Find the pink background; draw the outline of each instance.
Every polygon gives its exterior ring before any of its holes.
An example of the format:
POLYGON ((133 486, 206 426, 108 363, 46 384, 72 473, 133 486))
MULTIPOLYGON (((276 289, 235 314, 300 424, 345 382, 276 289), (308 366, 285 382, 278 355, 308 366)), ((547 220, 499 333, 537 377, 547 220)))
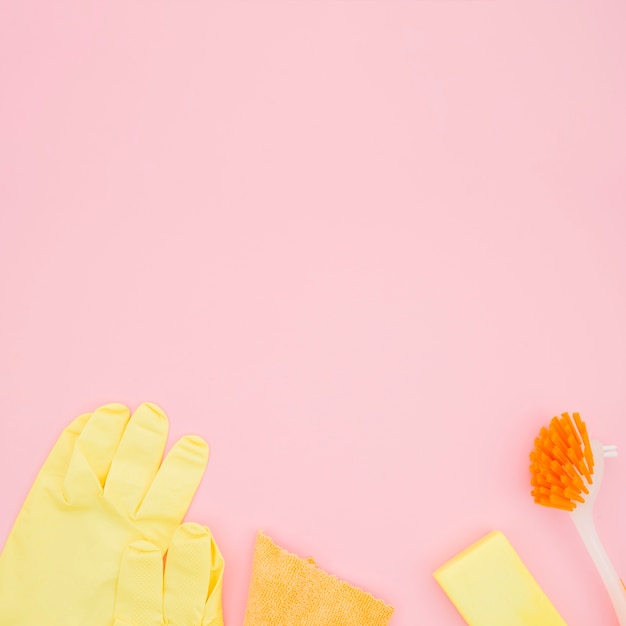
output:
POLYGON ((227 624, 242 624, 256 528, 397 607, 393 625, 464 623, 430 575, 447 558, 494 527, 504 531, 570 625, 616 624, 599 578, 565 514, 536 507, 529 496, 527 456, 538 428, 562 410, 580 410, 596 437, 622 446, 623 456, 609 464, 598 507, 600 532, 618 570, 626 577, 626 247, 626 7, 621 0, 593 2, 330 2, 105 2, 62 0, 55 2, 1 2, 0 25, 0 545, 4 542, 29 486, 60 429, 74 416, 110 401, 159 403, 171 416, 171 441, 189 431, 211 442, 212 460, 189 517, 211 526, 227 559, 225 608, 227 624))

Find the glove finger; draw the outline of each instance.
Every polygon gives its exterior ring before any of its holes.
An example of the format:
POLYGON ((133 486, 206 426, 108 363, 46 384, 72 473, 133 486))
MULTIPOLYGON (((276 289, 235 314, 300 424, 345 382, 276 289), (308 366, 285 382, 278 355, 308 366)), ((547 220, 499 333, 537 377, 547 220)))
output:
POLYGON ((221 553, 212 536, 211 538, 211 576, 207 599, 204 610, 202 622, 202 626, 224 626, 222 603, 222 591, 225 562, 221 553))
POLYGON ((133 542, 128 546, 123 555, 117 582, 115 605, 115 615, 116 623, 127 624, 131 626, 162 626, 163 588, 163 559, 160 550, 152 544, 143 540, 133 542))
POLYGON ((185 436, 173 446, 162 465, 138 511, 137 518, 146 524, 144 531, 151 540, 164 549, 169 542, 172 534, 184 517, 201 480, 208 461, 209 451, 207 443, 198 436, 185 436))
POLYGON ((164 616, 166 623, 172 626, 188 626, 192 624, 201 625, 207 599, 213 593, 219 579, 221 592, 221 573, 224 565, 209 529, 194 523, 188 523, 179 527, 174 534, 169 548, 165 570, 164 597, 164 616), (220 558, 220 563, 214 562, 216 551, 220 558))
POLYGON ((183 520, 204 473, 209 457, 209 445, 200 437, 187 435, 175 443, 160 468, 137 513, 137 519, 143 523, 142 528, 147 537, 165 551, 176 528, 183 520))
POLYGON ((66 500, 72 504, 87 500, 91 497, 102 494, 104 481, 112 459, 129 417, 129 411, 125 406, 118 404, 111 404, 99 408, 92 414, 76 440, 72 455, 64 481, 63 489, 66 500))
POLYGON ((81 450, 91 467, 101 486, 103 486, 114 455, 130 417, 130 410, 122 404, 109 404, 99 408, 94 412, 78 438, 77 445, 81 450))
POLYGON ((63 482, 63 494, 67 503, 74 505, 81 503, 88 502, 102 493, 102 488, 90 465, 79 446, 75 445, 65 478, 63 482))
POLYGON ((130 419, 114 456, 104 488, 105 496, 130 517, 134 516, 157 472, 162 459, 168 432, 168 419, 160 408, 153 404, 144 403, 136 411, 130 419))
POLYGON ((61 486, 67 472, 75 445, 77 439, 90 418, 91 413, 85 413, 75 419, 64 429, 46 460, 39 474, 40 478, 46 478, 56 481, 61 486))

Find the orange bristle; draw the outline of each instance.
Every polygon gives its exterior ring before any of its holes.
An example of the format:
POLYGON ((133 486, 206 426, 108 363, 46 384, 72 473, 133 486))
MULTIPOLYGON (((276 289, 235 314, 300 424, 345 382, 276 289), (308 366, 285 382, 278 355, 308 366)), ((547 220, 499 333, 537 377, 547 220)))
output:
POLYGON ((577 503, 585 503, 584 495, 589 493, 587 486, 592 484, 594 460, 586 427, 578 413, 573 413, 573 420, 568 413, 564 413, 559 417, 553 417, 548 428, 542 427, 534 443, 534 449, 530 454, 531 485, 533 488, 531 493, 536 503, 546 506, 573 511, 577 503))

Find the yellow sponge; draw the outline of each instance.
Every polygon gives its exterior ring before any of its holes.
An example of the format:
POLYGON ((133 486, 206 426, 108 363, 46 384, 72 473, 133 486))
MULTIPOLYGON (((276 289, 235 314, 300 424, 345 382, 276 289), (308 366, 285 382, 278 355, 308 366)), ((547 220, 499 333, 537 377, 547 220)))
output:
POLYGON ((499 531, 493 531, 458 554, 434 572, 434 576, 470 626, 567 626, 565 622, 533 577, 503 533, 499 531))

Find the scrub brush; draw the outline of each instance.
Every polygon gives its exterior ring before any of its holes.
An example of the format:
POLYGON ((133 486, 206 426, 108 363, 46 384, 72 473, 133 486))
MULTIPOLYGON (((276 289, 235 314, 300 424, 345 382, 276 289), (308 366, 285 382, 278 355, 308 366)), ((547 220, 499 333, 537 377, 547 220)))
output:
POLYGON ((621 626, 626 626, 626 589, 617 574, 600 540, 595 527, 593 516, 595 500, 599 491, 604 471, 604 458, 617 457, 617 446, 603 445, 597 440, 589 438, 585 424, 577 412, 571 417, 567 412, 559 417, 553 417, 548 428, 543 427, 535 441, 535 446, 530 455, 532 494, 536 503, 568 511, 604 583, 621 626))

